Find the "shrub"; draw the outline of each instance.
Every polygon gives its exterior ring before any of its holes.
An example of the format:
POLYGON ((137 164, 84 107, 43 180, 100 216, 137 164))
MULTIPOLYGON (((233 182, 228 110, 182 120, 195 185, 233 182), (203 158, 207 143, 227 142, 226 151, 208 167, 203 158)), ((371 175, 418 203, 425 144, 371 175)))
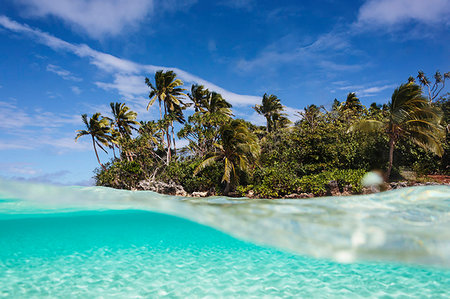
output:
POLYGON ((364 175, 366 171, 361 169, 355 170, 350 169, 348 170, 334 170, 312 175, 304 176, 298 180, 299 189, 303 192, 312 193, 316 195, 323 195, 327 193, 328 184, 332 181, 337 181, 338 186, 341 192, 343 191, 345 186, 351 186, 351 191, 358 193, 362 190, 361 180, 364 175))
POLYGON ((172 161, 165 171, 157 178, 166 181, 173 180, 178 184, 182 185, 186 192, 203 191, 209 191, 212 187, 218 192, 222 191, 222 186, 221 182, 223 174, 223 164, 220 162, 216 162, 206 168, 195 176, 193 175, 196 168, 201 162, 201 159, 187 159, 183 161, 172 161))
POLYGON ((261 197, 270 198, 275 197, 279 197, 284 195, 293 193, 296 191, 298 183, 297 184, 298 178, 293 169, 293 168, 286 164, 275 162, 272 166, 268 167, 264 167, 256 170, 253 176, 253 179, 255 187, 255 193, 261 197))
POLYGON ((124 160, 122 161, 109 162, 104 166, 108 169, 106 171, 100 168, 95 170, 95 174, 94 178, 97 186, 103 186, 115 188, 120 189, 129 189, 136 188, 139 181, 145 179, 145 175, 139 163, 135 161, 128 161, 124 160))

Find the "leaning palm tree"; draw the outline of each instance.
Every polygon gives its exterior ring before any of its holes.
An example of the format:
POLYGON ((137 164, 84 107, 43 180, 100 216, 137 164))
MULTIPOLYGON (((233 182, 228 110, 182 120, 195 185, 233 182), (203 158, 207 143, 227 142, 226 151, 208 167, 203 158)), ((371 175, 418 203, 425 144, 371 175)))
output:
POLYGON ((233 116, 231 109, 232 105, 223 98, 222 95, 216 92, 211 92, 202 85, 193 84, 191 88, 191 91, 188 95, 189 99, 193 102, 195 111, 197 113, 208 114, 218 113, 218 114, 230 117, 233 116))
POLYGON ((405 136, 420 146, 440 156, 444 153, 440 140, 443 136, 444 130, 440 123, 442 116, 441 112, 435 107, 431 105, 427 99, 422 95, 422 91, 420 87, 412 82, 402 85, 394 91, 390 103, 388 104, 387 115, 383 120, 363 120, 351 126, 349 131, 357 129, 368 132, 378 130, 382 130, 389 136, 389 162, 386 174, 386 179, 389 179, 393 163, 393 155, 395 146, 401 136, 405 136))
POLYGON ((256 105, 252 108, 259 114, 262 115, 266 118, 267 126, 267 132, 271 132, 275 130, 280 127, 285 126, 290 123, 285 114, 281 112, 284 111, 284 107, 281 103, 277 96, 264 94, 261 105, 256 105))
POLYGON ((208 166, 217 161, 222 160, 224 163, 224 174, 222 180, 226 185, 224 192, 225 196, 229 193, 232 181, 237 181, 236 168, 238 168, 244 171, 248 171, 250 162, 255 162, 260 152, 260 149, 257 138, 254 134, 250 132, 245 124, 242 120, 232 120, 220 128, 220 137, 219 142, 214 144, 216 151, 212 156, 206 159, 195 169, 194 174, 195 175, 208 166))
POLYGON ((206 103, 210 94, 209 90, 204 87, 203 85, 194 84, 191 86, 191 90, 188 94, 189 99, 193 102, 193 104, 195 112, 206 112, 205 109, 206 103))
POLYGON ((362 109, 363 108, 361 103, 355 92, 350 92, 347 96, 347 97, 346 101, 342 103, 342 110, 346 110, 361 111, 362 109))
POLYGON ((188 96, 183 92, 186 90, 181 87, 184 83, 179 79, 176 78, 176 73, 172 71, 166 71, 160 70, 155 73, 155 85, 147 78, 144 80, 151 90, 149 95, 150 99, 147 107, 147 111, 157 98, 158 99, 160 111, 160 120, 163 120, 161 104, 164 104, 164 117, 167 121, 165 130, 167 142, 167 163, 169 163, 171 159, 171 140, 169 128, 171 125, 173 131, 173 122, 174 116, 168 119, 168 115, 175 114, 177 115, 176 119, 180 121, 179 112, 187 106, 181 99, 188 96))
POLYGON ((128 109, 130 108, 126 106, 125 103, 112 103, 111 101, 110 106, 112 111, 113 119, 112 121, 115 128, 116 127, 119 133, 122 138, 130 138, 133 130, 138 130, 133 126, 135 125, 139 126, 140 123, 136 121, 137 113, 128 109))
POLYGON ((102 146, 108 147, 111 136, 107 134, 110 133, 110 124, 108 119, 103 117, 100 120, 101 114, 96 112, 92 117, 88 119, 87 114, 82 114, 82 120, 86 127, 86 130, 77 130, 77 135, 75 138, 75 142, 81 137, 87 135, 91 136, 94 149, 98 162, 106 172, 106 167, 102 164, 99 158, 97 150, 96 145, 102 149, 106 154, 107 152, 102 146))
MULTIPOLYGON (((113 118, 111 121, 111 129, 112 143, 111 147, 113 148, 117 145, 118 149, 120 144, 131 138, 132 130, 138 130, 132 125, 139 125, 139 122, 136 121, 137 116, 136 112, 132 111, 123 103, 115 103, 111 102, 110 105, 113 118)), ((132 153, 128 151, 123 152, 126 156, 128 161, 133 161, 132 153)))

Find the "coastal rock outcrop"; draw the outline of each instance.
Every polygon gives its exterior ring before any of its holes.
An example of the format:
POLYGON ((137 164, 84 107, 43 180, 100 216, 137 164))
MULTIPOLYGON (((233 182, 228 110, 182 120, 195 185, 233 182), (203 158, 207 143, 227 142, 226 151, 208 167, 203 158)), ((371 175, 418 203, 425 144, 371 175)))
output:
POLYGON ((160 181, 150 180, 143 180, 139 182, 138 187, 139 189, 144 190, 151 191, 163 194, 179 196, 185 196, 189 195, 187 193, 181 185, 179 185, 172 181, 169 181, 168 183, 160 181))

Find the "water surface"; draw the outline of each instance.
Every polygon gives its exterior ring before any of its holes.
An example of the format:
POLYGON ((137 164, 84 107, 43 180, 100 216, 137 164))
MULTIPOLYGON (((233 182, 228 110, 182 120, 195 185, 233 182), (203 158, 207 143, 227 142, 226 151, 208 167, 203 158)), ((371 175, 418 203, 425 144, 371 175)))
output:
POLYGON ((192 199, 165 196, 149 192, 134 192, 95 187, 57 187, 0 181, 0 296, 11 297, 134 297, 265 297, 378 297, 393 298, 411 296, 419 298, 445 298, 449 296, 450 282, 450 187, 438 186, 404 189, 379 195, 301 200, 256 200, 220 198, 192 199))

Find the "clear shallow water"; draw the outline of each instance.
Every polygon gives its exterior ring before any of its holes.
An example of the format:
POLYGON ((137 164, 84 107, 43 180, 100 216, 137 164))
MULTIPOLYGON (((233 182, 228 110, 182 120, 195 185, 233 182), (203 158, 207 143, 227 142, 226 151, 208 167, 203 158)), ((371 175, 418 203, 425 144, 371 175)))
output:
POLYGON ((17 297, 49 296, 54 297, 194 297, 320 297, 387 297, 447 298, 450 294, 450 237, 449 226, 450 200, 448 187, 414 188, 375 196, 288 201, 266 201, 228 200, 224 198, 196 199, 183 199, 146 192, 117 191, 104 188, 53 187, 0 181, 0 296, 17 297), (208 226, 170 215, 175 215, 199 221, 208 226), (216 229, 236 235, 240 240, 216 229))

